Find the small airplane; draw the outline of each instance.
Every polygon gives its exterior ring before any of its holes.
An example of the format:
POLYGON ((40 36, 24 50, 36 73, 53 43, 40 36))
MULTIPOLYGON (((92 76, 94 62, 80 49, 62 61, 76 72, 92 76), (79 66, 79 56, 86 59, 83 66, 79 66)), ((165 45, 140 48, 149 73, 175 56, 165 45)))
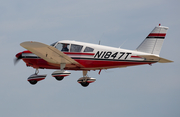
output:
POLYGON ((87 72, 91 70, 99 70, 100 75, 101 70, 115 68, 119 68, 138 65, 151 64, 159 62, 159 63, 163 63, 174 62, 169 60, 159 57, 159 54, 168 29, 168 27, 162 26, 159 23, 159 26, 156 26, 152 31, 136 49, 137 50, 130 50, 112 47, 95 44, 86 43, 82 42, 65 40, 56 42, 50 45, 42 44, 44 43, 30 41, 19 44, 27 50, 16 54, 16 58, 15 63, 17 63, 21 58, 25 62, 27 67, 32 67, 36 69, 34 74, 33 74, 27 79, 30 84, 34 85, 39 81, 44 80, 47 75, 38 75, 39 71, 38 69, 57 69, 52 74, 59 82, 65 77, 70 75, 71 73, 65 70, 80 70, 83 72, 83 76, 76 81, 84 87, 86 87, 91 83, 95 82, 97 80, 94 78, 88 77, 87 72))

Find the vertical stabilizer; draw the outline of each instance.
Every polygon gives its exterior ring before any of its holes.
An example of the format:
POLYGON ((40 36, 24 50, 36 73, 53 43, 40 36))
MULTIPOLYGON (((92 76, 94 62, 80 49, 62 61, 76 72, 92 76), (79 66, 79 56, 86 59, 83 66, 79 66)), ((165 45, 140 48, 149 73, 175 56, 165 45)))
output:
POLYGON ((158 25, 160 26, 155 27, 152 31, 146 38, 139 46, 136 50, 139 51, 143 52, 148 53, 159 55, 160 52, 165 38, 168 28, 169 27, 162 26, 158 25))

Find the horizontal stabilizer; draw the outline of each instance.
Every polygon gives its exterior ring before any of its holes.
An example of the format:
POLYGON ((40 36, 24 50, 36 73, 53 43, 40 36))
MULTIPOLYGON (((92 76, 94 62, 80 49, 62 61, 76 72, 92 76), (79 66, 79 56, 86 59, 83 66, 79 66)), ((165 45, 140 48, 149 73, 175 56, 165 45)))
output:
POLYGON ((146 59, 147 60, 152 61, 156 61, 156 60, 160 63, 166 63, 173 62, 173 61, 166 59, 153 55, 138 55, 138 56, 146 59))

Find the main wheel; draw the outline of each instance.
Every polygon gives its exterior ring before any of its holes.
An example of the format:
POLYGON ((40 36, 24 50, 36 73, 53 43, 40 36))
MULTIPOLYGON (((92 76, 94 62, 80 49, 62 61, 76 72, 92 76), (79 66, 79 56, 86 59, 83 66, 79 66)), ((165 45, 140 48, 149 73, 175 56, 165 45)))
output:
POLYGON ((29 82, 30 84, 34 85, 39 81, 35 80, 29 80, 29 82))
POLYGON ((86 87, 90 84, 87 82, 81 82, 81 85, 84 87, 86 87))
POLYGON ((56 80, 60 81, 63 80, 64 76, 56 76, 56 78, 55 76, 56 80))

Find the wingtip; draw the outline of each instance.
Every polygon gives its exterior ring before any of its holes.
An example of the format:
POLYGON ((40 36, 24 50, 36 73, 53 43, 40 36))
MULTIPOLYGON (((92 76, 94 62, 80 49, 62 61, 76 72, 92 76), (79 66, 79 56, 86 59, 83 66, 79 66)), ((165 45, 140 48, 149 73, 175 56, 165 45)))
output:
POLYGON ((32 43, 32 41, 27 41, 20 43, 20 47, 21 46, 23 47, 30 43, 32 43))
POLYGON ((31 41, 25 41, 27 42, 23 42, 19 45, 27 49, 29 47, 39 48, 40 47, 46 46, 47 45, 39 42, 31 41))

